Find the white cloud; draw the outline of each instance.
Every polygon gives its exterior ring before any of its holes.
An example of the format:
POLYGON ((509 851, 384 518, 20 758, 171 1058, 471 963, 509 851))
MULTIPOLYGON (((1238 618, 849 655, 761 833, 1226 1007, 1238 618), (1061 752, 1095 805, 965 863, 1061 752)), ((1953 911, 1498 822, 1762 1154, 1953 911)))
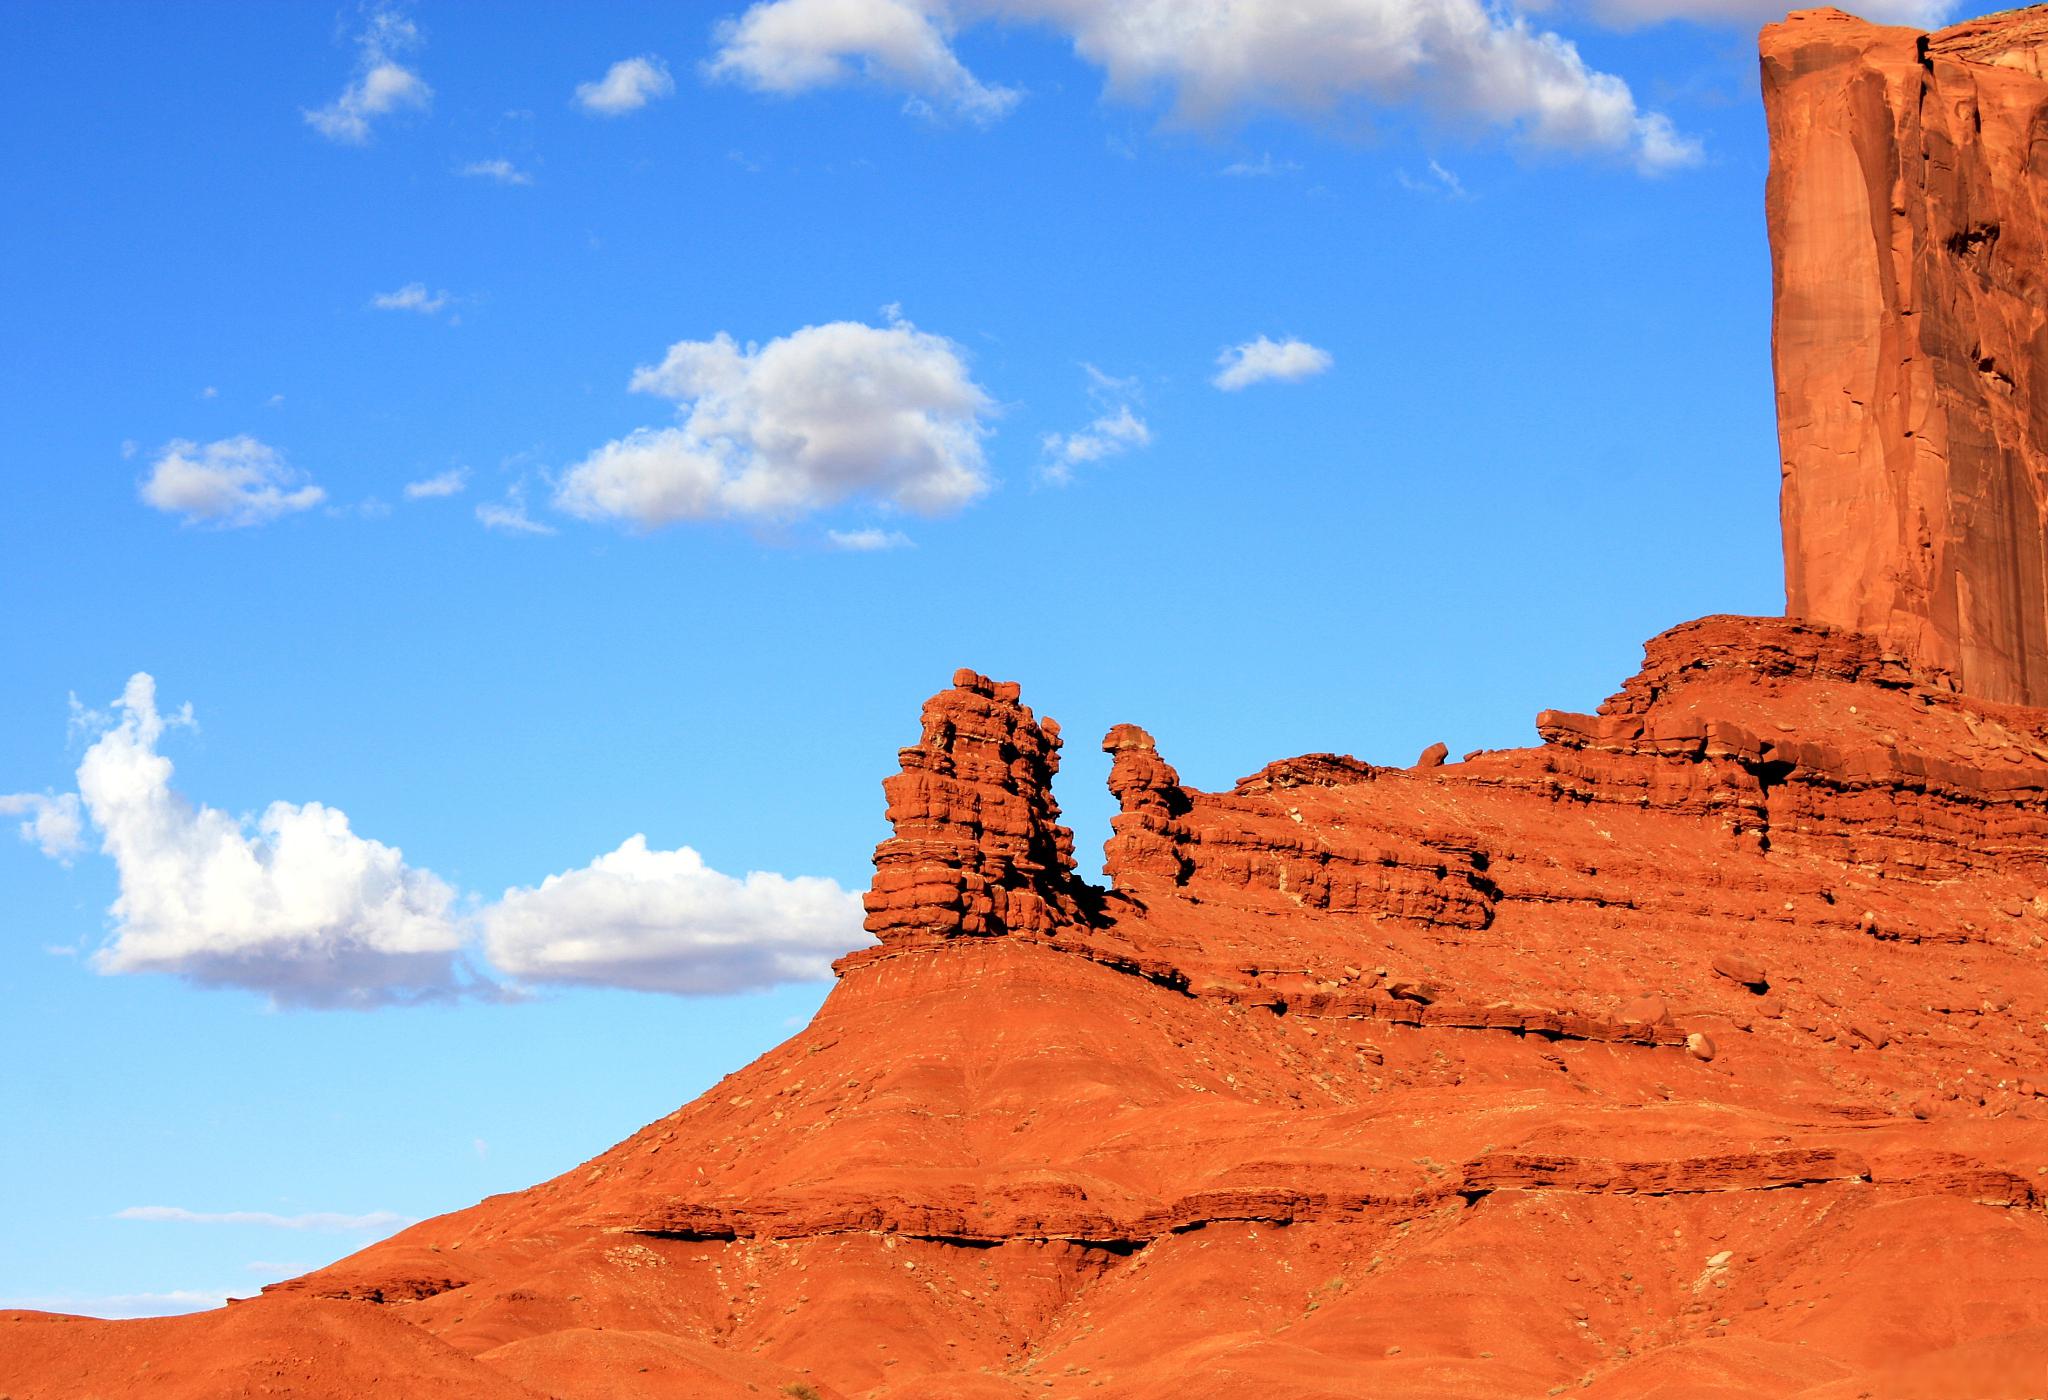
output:
POLYGON ((468 467, 458 467, 421 480, 408 483, 403 487, 403 495, 409 500, 451 497, 465 491, 471 473, 468 467))
POLYGON ((369 140, 373 120, 404 109, 424 109, 431 103, 432 91, 417 73, 398 60, 421 44, 417 27, 394 8, 380 8, 373 12, 357 39, 358 53, 357 75, 328 107, 303 111, 304 119, 328 139, 347 144, 364 144, 369 140))
POLYGON ((1131 405, 1140 397, 1137 378, 1121 378, 1105 373, 1095 365, 1084 363, 1089 395, 1099 413, 1085 428, 1071 433, 1045 433, 1041 440, 1043 459, 1040 470, 1041 479, 1061 486, 1069 483, 1075 467, 1150 445, 1152 435, 1148 425, 1135 414, 1131 405))
POLYGON ((527 186, 533 184, 533 175, 521 169, 508 159, 495 158, 468 163, 457 172, 465 177, 486 178, 506 185, 527 186))
POLYGON ((876 552, 911 547, 914 542, 904 533, 876 528, 866 528, 851 531, 827 530, 827 537, 834 548, 852 552, 876 552))
POLYGON ((1410 175, 1404 170, 1396 170, 1396 179, 1404 188, 1416 193, 1436 195, 1453 200, 1462 200, 1469 197, 1460 177, 1433 158, 1427 161, 1427 178, 1418 178, 1410 175))
MULTIPOLYGON (((1684 18, 1704 23, 1723 23, 1747 29, 1784 17, 1788 7, 1780 0, 1586 0, 1585 8, 1600 22, 1625 28, 1684 18)), ((1929 29, 1944 23, 1957 7, 1951 0, 1859 0, 1852 12, 1873 23, 1908 24, 1929 29)))
POLYGON ((433 874, 406 866, 400 850, 354 834, 345 813, 318 803, 273 802, 255 821, 253 834, 226 811, 190 804, 171 791, 172 763, 156 750, 168 722, 157 711, 153 678, 135 674, 78 767, 78 791, 119 877, 112 939, 93 956, 103 973, 169 972, 206 985, 240 986, 267 993, 276 1004, 366 1006, 463 992, 459 954, 463 936, 452 890, 433 874))
POLYGON ((643 836, 636 835, 586 867, 548 877, 538 888, 513 888, 482 915, 487 948, 494 963, 509 974, 531 981, 621 987, 680 994, 727 994, 789 982, 827 980, 832 959, 871 940, 863 931, 861 899, 828 879, 752 872, 740 879, 712 870, 693 849, 649 850, 643 836))
POLYGON ((576 101, 586 112, 604 116, 620 116, 644 107, 651 101, 673 95, 675 84, 664 62, 656 55, 648 54, 615 62, 600 80, 579 84, 575 90, 576 101))
POLYGON ((20 793, 0 796, 0 815, 27 817, 18 827, 21 838, 38 846, 44 855, 68 865, 71 859, 83 850, 83 817, 79 798, 75 793, 53 794, 20 793))
POLYGON ((1257 161, 1239 160, 1223 168, 1221 173, 1227 176, 1239 178, 1269 178, 1298 173, 1302 168, 1298 162, 1287 160, 1276 161, 1270 153, 1266 153, 1257 161))
POLYGON ((557 533, 554 527, 531 518, 527 511, 524 480, 513 484, 502 501, 480 503, 475 509, 475 517, 486 529, 513 535, 548 536, 557 533))
POLYGON ((739 347, 729 335, 672 345, 661 365, 639 367, 629 387, 677 400, 682 426, 636 431, 597 450, 563 476, 555 497, 556 506, 581 518, 614 520, 649 529, 683 520, 729 517, 788 518, 858 497, 926 515, 957 509, 987 490, 982 447, 991 400, 972 379, 958 346, 893 317, 884 327, 846 321, 807 327, 759 346, 739 347))
POLYGON ((290 1216, 257 1211, 198 1212, 179 1207, 153 1205, 129 1207, 116 1212, 114 1218, 121 1220, 278 1228, 286 1230, 349 1233, 387 1233, 414 1223, 411 1218, 383 1210, 359 1214, 313 1212, 290 1216))
POLYGON ((202 400, 212 400, 218 397, 219 392, 217 386, 206 386, 200 391, 199 396, 202 400))
MULTIPOLYGON (((432 873, 407 865, 400 850, 354 834, 344 813, 321 804, 274 802, 252 821, 188 802, 172 791, 173 765, 157 749, 167 729, 192 726, 190 705, 169 716, 158 713, 153 678, 138 672, 106 713, 72 703, 74 728, 94 734, 77 771, 78 797, 16 796, 0 801, 8 813, 69 806, 73 824, 60 846, 76 849, 81 805, 116 868, 119 894, 111 909, 112 935, 91 959, 100 973, 168 973, 201 984, 265 992, 275 1005, 366 1008, 464 995, 513 996, 469 968, 478 938, 503 971, 536 982, 611 986, 685 994, 717 994, 827 978, 831 959, 865 942, 861 899, 828 879, 754 871, 739 879, 709 868, 693 849, 651 850, 637 834, 608 855, 477 910, 432 873)), ((120 1219, 339 1231, 385 1231, 410 1223, 394 1214, 208 1212, 154 1205, 122 1209, 120 1219)))
POLYGON ((1297 339, 1277 342, 1262 335, 1253 340, 1224 350, 1218 356, 1219 371, 1211 381, 1216 387, 1228 391, 1237 391, 1257 383, 1269 381, 1298 381, 1327 371, 1335 363, 1329 352, 1297 339))
POLYGON ((957 28, 980 21, 1050 24, 1068 35, 1081 57, 1105 70, 1111 92, 1138 100, 1158 90, 1171 93, 1178 117, 1211 123, 1237 112, 1267 108, 1315 115, 1358 100, 1387 105, 1418 103, 1447 116, 1511 128, 1535 146, 1625 153, 1647 171, 1690 163, 1700 152, 1659 114, 1641 112, 1623 79, 1589 68, 1571 42, 1485 0, 1291 0, 1286 5, 1230 0, 762 0, 719 27, 712 71, 769 92, 794 93, 865 75, 984 121, 1002 115, 1017 99, 1015 91, 985 83, 965 68, 950 44, 957 28))
POLYGON ((140 492, 143 502, 165 513, 182 515, 188 523, 201 522, 232 528, 261 524, 320 504, 327 494, 288 466, 279 451, 250 436, 242 435, 204 445, 182 439, 172 440, 158 454, 140 492))
POLYGON ((371 302, 373 308, 383 310, 409 311, 430 316, 436 314, 448 305, 453 298, 444 290, 430 294, 424 283, 412 282, 394 291, 374 295, 371 302))
POLYGON ((1085 428, 1070 434, 1048 433, 1043 440, 1046 462, 1042 473, 1047 480, 1062 484, 1069 480, 1073 467, 1150 445, 1151 433, 1147 423, 1135 416, 1129 404, 1120 404, 1112 411, 1100 415, 1085 428))
POLYGON ((950 46, 951 20, 944 5, 923 0, 765 0, 716 28, 718 51, 708 66, 712 75, 732 78, 760 91, 787 95, 863 76, 908 90, 929 109, 934 105, 983 124, 1003 116, 1021 97, 1016 90, 981 82, 961 63, 950 46))

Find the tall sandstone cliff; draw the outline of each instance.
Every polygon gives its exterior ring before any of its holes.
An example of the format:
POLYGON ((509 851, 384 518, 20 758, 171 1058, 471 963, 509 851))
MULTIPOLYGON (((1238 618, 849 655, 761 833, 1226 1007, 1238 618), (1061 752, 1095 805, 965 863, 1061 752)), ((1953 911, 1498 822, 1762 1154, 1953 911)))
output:
POLYGON ((1929 33, 1867 24, 1832 8, 1799 12, 1763 31, 1762 70, 1772 152, 1767 211, 1774 264, 1774 340, 1781 447, 1788 612, 1874 634, 1984 700, 2048 705, 2048 187, 2048 13, 2036 7, 1929 33))

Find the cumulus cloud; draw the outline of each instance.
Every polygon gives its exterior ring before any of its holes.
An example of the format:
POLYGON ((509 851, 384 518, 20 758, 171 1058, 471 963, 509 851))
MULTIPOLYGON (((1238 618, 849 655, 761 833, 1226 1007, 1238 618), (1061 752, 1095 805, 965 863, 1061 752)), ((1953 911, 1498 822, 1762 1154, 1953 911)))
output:
POLYGON ((766 0, 716 27, 718 49, 708 68, 713 75, 733 79, 760 91, 788 95, 865 76, 911 92, 928 110, 935 106, 979 123, 994 121, 1013 107, 1021 96, 1016 90, 982 82, 955 56, 950 41, 953 20, 947 7, 932 0, 766 0))
MULTIPOLYGON (((1788 6, 1775 0, 1587 0, 1586 9, 1602 23, 1628 28, 1674 19, 1687 19, 1709 24, 1724 23, 1748 29, 1785 16, 1788 6)), ((1907 24, 1928 29, 1945 23, 1958 6, 1950 0, 1861 0, 1851 7, 1854 13, 1874 23, 1907 24)))
POLYGON ((863 930, 861 899, 828 879, 752 872, 740 879, 714 870, 691 847, 652 851, 638 834, 590 865, 545 879, 537 888, 512 888, 482 916, 491 961, 508 973, 533 982, 596 985, 683 994, 722 994, 760 989, 785 982, 827 980, 832 959, 870 940, 863 930))
POLYGON ((199 1212, 172 1206, 150 1205, 124 1208, 114 1214, 120 1220, 262 1227, 301 1231, 353 1233, 370 1232, 387 1233, 416 1222, 410 1218, 382 1210, 359 1214, 316 1212, 293 1215, 254 1211, 199 1212))
POLYGON ((711 71, 772 93, 795 93, 865 75, 983 121, 998 117, 1018 100, 1015 91, 986 83, 965 68, 950 42, 959 27, 982 21, 1050 24, 1067 35, 1082 58, 1104 69, 1111 92, 1133 98, 1166 91, 1182 119, 1208 123, 1257 108, 1320 114, 1354 101, 1399 105, 1418 102, 1446 116, 1514 129, 1535 146, 1625 153, 1649 171, 1697 160, 1697 145, 1678 135, 1664 116, 1640 110, 1622 78, 1589 68, 1571 42, 1485 0, 1294 0, 1287 4, 1255 4, 1240 0, 762 0, 718 27, 711 71))
POLYGON ((52 794, 21 793, 0 796, 0 815, 25 817, 18 829, 22 839, 38 846, 44 855, 68 865, 73 857, 83 850, 83 816, 80 801, 76 793, 52 794))
POLYGON ((354 834, 345 813, 318 803, 272 802, 249 828, 228 812, 188 803, 170 789, 173 766, 156 748, 171 721, 158 714, 154 679, 142 672, 132 677, 77 769, 78 793, 118 873, 119 895, 112 907, 113 937, 92 959, 102 973, 172 973, 201 984, 245 987, 267 993, 278 1005, 367 1005, 452 995, 466 988, 459 953, 463 936, 453 890, 431 873, 406 866, 401 850, 354 834))
POLYGON ((459 494, 466 489, 471 471, 466 467, 458 467, 421 480, 408 483, 403 487, 403 494, 409 500, 444 498, 459 494))
POLYGON ((445 308, 453 298, 445 290, 431 293, 423 283, 413 281, 394 291, 374 295, 371 304, 375 309, 413 312, 431 316, 445 308))
POLYGON ((651 101, 672 95, 676 87, 666 65, 658 56, 649 54, 622 60, 613 64, 601 79, 580 84, 575 89, 575 101, 586 112, 603 116, 620 116, 642 108, 651 101))
POLYGON ((400 59, 421 45, 417 27, 398 10, 386 7, 374 10, 357 38, 358 58, 356 75, 330 105, 302 112, 305 120, 327 139, 346 144, 365 144, 370 138, 372 121, 405 109, 424 109, 431 103, 432 89, 400 59))
POLYGON ((517 186, 525 186, 533 184, 533 176, 507 159, 496 158, 468 163, 457 172, 466 177, 490 179, 503 184, 517 186))
MULTIPOLYGON (((118 876, 109 937, 91 958, 101 974, 170 973, 200 985, 258 990, 277 1006, 361 1009, 469 995, 502 999, 517 995, 472 971, 469 955, 485 951, 503 972, 530 982, 603 986, 680 994, 719 994, 827 978, 831 959, 867 941, 860 898, 829 879, 756 871, 739 878, 714 871, 693 849, 653 850, 637 835, 585 866, 506 893, 481 909, 430 872, 407 864, 400 850, 354 833, 344 813, 320 803, 274 802, 253 820, 187 801, 172 790, 173 765, 158 749, 168 729, 192 725, 190 707, 164 716, 150 675, 137 673, 105 713, 74 705, 74 726, 94 735, 78 767, 76 796, 17 795, 0 802, 8 813, 69 812, 70 822, 28 834, 58 855, 81 845, 81 807, 118 876)), ((383 1230, 409 1223, 390 1214, 206 1212, 153 1204, 124 1209, 121 1219, 320 1230, 383 1230)))
POLYGON ((1218 356, 1219 371, 1211 381, 1216 387, 1228 391, 1236 391, 1261 382, 1274 381, 1293 382, 1326 372, 1335 363, 1329 352, 1295 338, 1278 342, 1262 335, 1253 340, 1224 350, 1218 356))
POLYGON ((228 528, 258 525, 320 504, 327 494, 290 467, 277 450, 251 436, 242 435, 201 445, 190 440, 174 439, 160 451, 139 491, 144 502, 157 510, 182 516, 188 523, 205 523, 228 528))
POLYGON ((673 344, 661 364, 638 368, 629 387, 677 401, 681 426, 641 429, 597 449, 563 476, 554 498, 558 507, 581 518, 653 528, 681 521, 729 517, 776 518, 804 515, 857 497, 926 515, 958 509, 988 489, 982 446, 992 402, 972 378, 958 346, 894 318, 880 328, 852 321, 809 326, 761 345, 740 346, 728 335, 673 344))
POLYGON ((872 528, 851 531, 827 530, 827 538, 835 549, 853 552, 877 552, 909 547, 914 542, 901 532, 872 528))

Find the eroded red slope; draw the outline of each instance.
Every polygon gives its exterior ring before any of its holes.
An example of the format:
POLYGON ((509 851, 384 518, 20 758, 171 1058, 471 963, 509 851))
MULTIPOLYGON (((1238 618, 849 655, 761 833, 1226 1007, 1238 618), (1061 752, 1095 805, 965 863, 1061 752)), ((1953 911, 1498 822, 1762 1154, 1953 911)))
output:
MULTIPOLYGON (((148 1382, 162 1396, 233 1394, 314 1321, 409 1337, 478 1395, 746 1395, 806 1384, 825 1396, 1500 1396, 1568 1387, 1609 1395, 2036 1394, 2048 1389, 2048 1099, 2044 1099, 2048 713, 1973 702, 1856 635, 1777 620, 1711 618, 1653 640, 1642 672, 1595 716, 1542 715, 1543 745, 1399 771, 1323 755, 1273 765, 1224 794, 1187 790, 1140 730, 1114 730, 1112 890, 1079 882, 1051 794, 1058 738, 1005 688, 968 673, 934 699, 889 791, 892 825, 869 904, 880 945, 842 960, 840 982, 807 1030, 674 1114, 557 1180, 438 1219, 224 1313, 138 1324, 9 1320, 0 1339, 0 1392, 23 1397, 140 1393, 137 1357, 205 1353, 230 1370, 148 1382)), ((359 1395, 360 1377, 285 1366, 273 1394, 359 1395)))

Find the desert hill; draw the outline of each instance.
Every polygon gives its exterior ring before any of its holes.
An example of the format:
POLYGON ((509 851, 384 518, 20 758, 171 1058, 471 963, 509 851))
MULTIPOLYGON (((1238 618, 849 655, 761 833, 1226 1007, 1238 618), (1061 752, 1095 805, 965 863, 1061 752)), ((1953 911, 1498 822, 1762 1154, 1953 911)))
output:
POLYGON ((1814 10, 1765 31, 1791 617, 1706 617, 1650 640, 1642 669, 1594 714, 1541 713, 1536 746, 1385 768, 1329 753, 1279 760, 1220 793, 1190 789, 1141 727, 1106 735, 1118 812, 1101 885, 1082 878, 1053 793, 1063 736, 1009 685, 965 670, 930 701, 885 790, 893 835, 877 849, 867 947, 840 960, 836 986, 808 1028, 698 1099, 557 1179, 419 1225, 336 1264, 210 1314, 130 1323, 0 1313, 0 1393, 18 1400, 91 1396, 910 1397, 2033 1396, 2048 1384, 2048 715, 2035 658, 2048 656, 2038 559, 2048 340, 2032 266, 2004 261, 2039 244, 2048 10, 1922 35, 1814 10), (1863 297, 1866 243, 1883 253, 1882 296, 1863 297))

